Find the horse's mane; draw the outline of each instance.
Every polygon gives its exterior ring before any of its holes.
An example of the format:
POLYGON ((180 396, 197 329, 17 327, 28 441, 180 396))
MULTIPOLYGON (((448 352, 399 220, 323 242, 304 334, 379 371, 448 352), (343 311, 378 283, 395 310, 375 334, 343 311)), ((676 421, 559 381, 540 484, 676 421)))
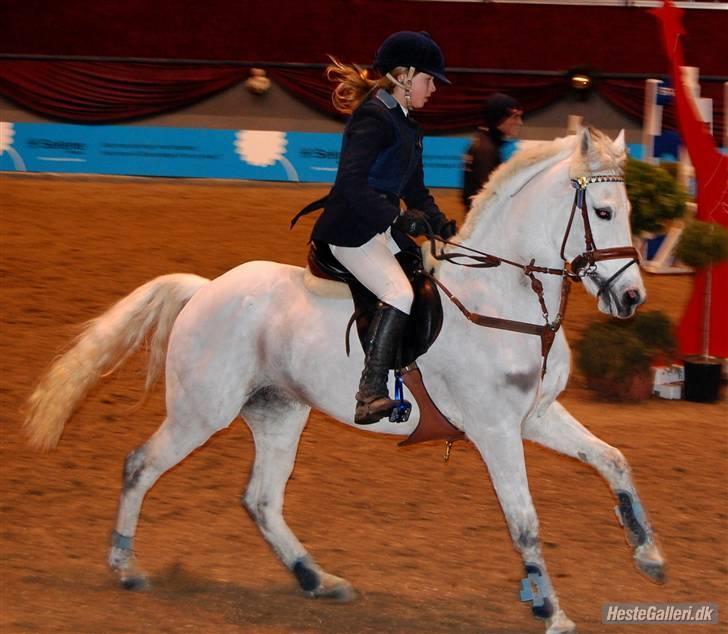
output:
POLYGON ((512 158, 499 166, 491 175, 485 186, 473 199, 472 205, 459 237, 467 238, 478 224, 483 215, 492 211, 498 203, 513 195, 538 173, 555 163, 572 155, 569 174, 571 178, 596 173, 620 172, 627 156, 617 154, 609 137, 598 130, 589 128, 591 142, 589 151, 586 155, 577 149, 578 135, 572 135, 549 141, 533 143, 526 148, 515 153, 512 158))

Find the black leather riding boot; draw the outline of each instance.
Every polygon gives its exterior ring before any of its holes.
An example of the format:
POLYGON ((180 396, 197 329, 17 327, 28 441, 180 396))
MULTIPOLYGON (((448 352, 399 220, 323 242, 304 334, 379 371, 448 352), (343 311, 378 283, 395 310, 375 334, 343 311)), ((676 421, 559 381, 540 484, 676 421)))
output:
POLYGON ((395 359, 399 345, 408 317, 405 313, 387 304, 382 304, 375 314, 367 334, 365 364, 356 398, 355 423, 361 425, 373 423, 390 414, 398 402, 389 398, 387 387, 388 373, 395 359))

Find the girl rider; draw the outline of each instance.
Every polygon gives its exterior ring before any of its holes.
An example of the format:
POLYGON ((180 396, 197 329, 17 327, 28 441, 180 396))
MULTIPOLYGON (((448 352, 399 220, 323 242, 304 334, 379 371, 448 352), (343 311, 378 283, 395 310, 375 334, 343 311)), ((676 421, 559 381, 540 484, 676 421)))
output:
POLYGON ((338 170, 334 185, 323 203, 323 211, 314 226, 311 239, 328 245, 335 258, 381 301, 366 337, 364 368, 356 397, 355 423, 370 424, 388 416, 397 403, 388 397, 387 380, 413 301, 413 289, 394 255, 412 241, 404 234, 421 235, 426 231, 425 219, 435 232, 446 240, 456 232, 455 221, 449 221, 438 207, 423 182, 422 133, 418 124, 410 118, 411 111, 424 107, 435 90, 435 78, 448 85, 441 50, 427 33, 403 31, 390 35, 377 51, 373 66, 380 75, 379 79, 371 80, 366 70, 342 64, 333 58, 326 75, 337 84, 331 99, 338 110, 351 115, 344 132, 338 170), (400 201, 404 201, 407 210, 400 211, 400 201))

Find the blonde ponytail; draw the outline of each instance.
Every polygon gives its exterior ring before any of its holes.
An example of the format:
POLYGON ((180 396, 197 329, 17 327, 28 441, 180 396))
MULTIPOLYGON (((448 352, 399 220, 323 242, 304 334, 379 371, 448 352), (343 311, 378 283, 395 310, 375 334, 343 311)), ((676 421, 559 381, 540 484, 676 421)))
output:
POLYGON ((332 93, 332 103, 337 110, 344 114, 350 114, 375 90, 382 88, 390 92, 394 85, 388 78, 384 77, 375 80, 369 78, 369 71, 354 64, 346 65, 329 55, 332 62, 326 69, 326 75, 329 80, 337 84, 332 93))

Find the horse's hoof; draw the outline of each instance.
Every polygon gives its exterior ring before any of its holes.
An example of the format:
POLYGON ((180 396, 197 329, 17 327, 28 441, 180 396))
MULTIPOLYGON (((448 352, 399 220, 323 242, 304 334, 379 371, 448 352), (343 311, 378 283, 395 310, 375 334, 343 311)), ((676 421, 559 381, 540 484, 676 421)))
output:
POLYGON ((576 626, 566 615, 563 610, 559 610, 556 615, 547 620, 547 625, 546 634, 575 634, 577 631, 576 626))
POLYGON ((137 566, 133 555, 129 554, 128 552, 112 551, 111 557, 109 557, 109 565, 119 581, 119 585, 126 590, 131 590, 137 592, 149 589, 149 579, 137 566))
POLYGON ((658 584, 664 584, 666 581, 666 563, 655 543, 650 543, 638 548, 635 553, 634 559, 636 567, 652 581, 658 584))
POLYGON ((665 584, 667 579, 665 562, 643 561, 636 559, 635 564, 640 571, 652 581, 658 584, 665 584))
POLYGON ((319 586, 313 590, 305 593, 312 598, 324 598, 343 603, 349 602, 353 600, 357 597, 356 589, 346 580, 327 573, 320 573, 321 578, 321 582, 319 586))
POLYGON ((141 591, 146 590, 150 587, 150 583, 147 577, 142 574, 135 574, 131 575, 125 575, 120 577, 120 584, 125 590, 134 591, 141 591))

